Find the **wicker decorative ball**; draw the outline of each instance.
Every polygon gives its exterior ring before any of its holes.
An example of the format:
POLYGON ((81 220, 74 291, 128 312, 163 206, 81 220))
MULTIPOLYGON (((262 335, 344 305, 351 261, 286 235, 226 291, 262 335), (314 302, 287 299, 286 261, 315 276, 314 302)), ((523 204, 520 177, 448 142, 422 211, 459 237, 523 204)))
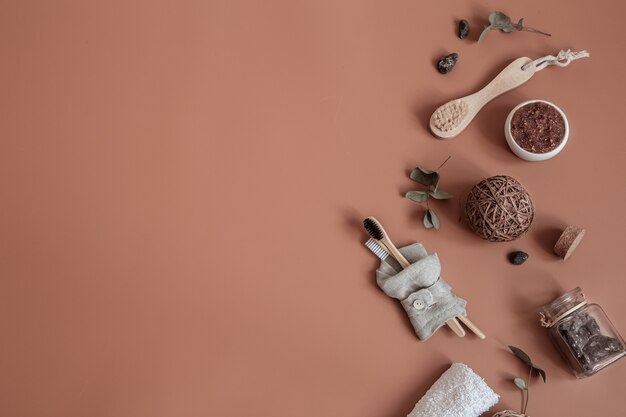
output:
POLYGON ((529 195, 522 185, 512 177, 501 175, 485 179, 471 189, 466 201, 465 208, 466 220, 474 233, 486 240, 496 242, 510 241, 516 239, 528 230, 534 218, 534 207, 529 195))

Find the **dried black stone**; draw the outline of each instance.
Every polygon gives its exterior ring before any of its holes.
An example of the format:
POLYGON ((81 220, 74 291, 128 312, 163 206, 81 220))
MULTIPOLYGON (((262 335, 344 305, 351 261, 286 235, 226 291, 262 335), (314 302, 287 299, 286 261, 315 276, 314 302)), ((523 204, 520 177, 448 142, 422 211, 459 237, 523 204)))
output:
POLYGON ((509 254, 509 260, 512 264, 516 265, 520 265, 522 264, 528 259, 529 255, 526 253, 522 251, 517 251, 509 254))
POLYGON ((465 39, 469 34, 470 28, 469 24, 467 20, 464 19, 459 21, 458 36, 461 39, 465 39))
POLYGON ((437 68, 440 73, 445 74, 451 72, 458 60, 458 53, 452 53, 440 59, 437 64, 437 68))

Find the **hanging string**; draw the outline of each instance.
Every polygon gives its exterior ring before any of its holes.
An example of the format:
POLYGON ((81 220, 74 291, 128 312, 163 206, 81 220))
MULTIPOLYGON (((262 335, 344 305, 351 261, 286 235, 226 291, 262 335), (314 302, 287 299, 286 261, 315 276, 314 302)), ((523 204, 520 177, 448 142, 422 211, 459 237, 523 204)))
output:
POLYGON ((582 58, 590 57, 590 54, 585 50, 577 52, 573 52, 569 49, 566 51, 562 50, 555 56, 550 55, 537 59, 522 66, 522 71, 533 66, 535 67, 535 71, 539 71, 550 65, 556 65, 560 67, 564 67, 568 65, 573 61, 582 58))

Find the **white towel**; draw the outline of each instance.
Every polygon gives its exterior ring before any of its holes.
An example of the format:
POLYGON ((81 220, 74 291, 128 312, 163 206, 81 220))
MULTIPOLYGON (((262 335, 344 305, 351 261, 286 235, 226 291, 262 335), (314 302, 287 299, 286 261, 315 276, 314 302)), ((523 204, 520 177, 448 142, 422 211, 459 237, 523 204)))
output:
POLYGON ((431 387, 415 406, 413 410, 407 417, 478 417, 498 402, 499 396, 486 384, 484 380, 465 364, 455 362, 431 387))

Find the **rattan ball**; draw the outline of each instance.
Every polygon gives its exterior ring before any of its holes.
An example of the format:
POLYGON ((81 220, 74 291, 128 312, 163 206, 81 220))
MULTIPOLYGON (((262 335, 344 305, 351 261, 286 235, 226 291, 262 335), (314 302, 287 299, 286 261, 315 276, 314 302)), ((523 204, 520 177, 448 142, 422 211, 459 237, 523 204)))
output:
POLYGON ((516 239, 528 230, 534 218, 534 207, 529 195, 522 185, 512 177, 501 175, 485 179, 472 188, 467 198, 465 208, 466 219, 472 231, 482 238, 494 242, 510 241, 516 239))

